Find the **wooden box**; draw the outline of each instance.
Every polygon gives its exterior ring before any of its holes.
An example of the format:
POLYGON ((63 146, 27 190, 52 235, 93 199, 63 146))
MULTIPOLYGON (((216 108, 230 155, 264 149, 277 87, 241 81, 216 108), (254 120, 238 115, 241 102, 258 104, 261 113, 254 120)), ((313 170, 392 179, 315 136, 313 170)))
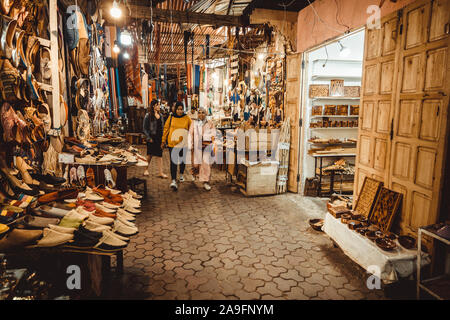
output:
POLYGON ((350 115, 359 115, 359 105, 353 105, 351 106, 350 107, 350 115))
POLYGON ((348 105, 338 105, 336 111, 336 113, 337 115, 346 116, 348 115, 348 105))
POLYGON ((241 174, 244 178, 244 185, 241 186, 241 191, 244 195, 249 196, 269 195, 276 194, 276 184, 278 169, 278 164, 274 162, 268 162, 253 164, 248 163, 250 162, 245 162, 239 165, 239 170, 241 174))
POLYGON ((324 115, 336 115, 336 105, 325 105, 324 115))
POLYGON ((312 116, 322 115, 323 110, 323 106, 319 105, 320 106, 313 106, 312 109, 312 116))
POLYGON ((344 96, 347 97, 360 97, 360 86, 344 86, 344 96))
POLYGON ((327 85, 310 85, 309 90, 309 98, 322 97, 328 97, 329 95, 329 86, 327 85))

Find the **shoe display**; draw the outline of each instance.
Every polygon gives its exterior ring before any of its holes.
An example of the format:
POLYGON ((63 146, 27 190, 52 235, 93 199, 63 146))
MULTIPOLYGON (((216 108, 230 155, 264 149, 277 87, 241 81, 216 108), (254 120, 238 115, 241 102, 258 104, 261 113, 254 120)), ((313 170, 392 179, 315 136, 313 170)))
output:
POLYGON ((67 233, 72 234, 78 229, 74 228, 66 227, 55 225, 50 224, 47 226, 51 229, 61 233, 67 233))
POLYGON ((116 251, 124 248, 127 247, 128 243, 118 238, 111 233, 107 232, 104 232, 102 237, 99 239, 98 243, 94 245, 94 248, 99 250, 108 252, 109 251, 116 251))
POLYGON ((115 221, 112 228, 112 232, 113 232, 125 237, 130 237, 135 235, 138 234, 138 229, 135 227, 129 226, 125 224, 118 220, 115 220, 115 221))
POLYGON ((88 219, 89 221, 104 225, 108 225, 113 224, 115 220, 113 218, 105 217, 99 217, 93 214, 89 214, 89 218, 88 219))
POLYGON ((116 213, 117 209, 111 209, 99 203, 95 203, 95 208, 98 209, 102 210, 103 212, 110 213, 116 213))

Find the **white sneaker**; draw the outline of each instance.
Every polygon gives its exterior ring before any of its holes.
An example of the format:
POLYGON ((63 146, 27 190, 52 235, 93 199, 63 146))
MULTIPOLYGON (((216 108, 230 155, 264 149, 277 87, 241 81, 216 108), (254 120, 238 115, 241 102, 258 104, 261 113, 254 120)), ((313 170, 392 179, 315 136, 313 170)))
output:
POLYGON ((185 180, 183 175, 180 175, 179 181, 182 182, 186 181, 185 180))
POLYGON ((178 189, 178 186, 176 180, 172 180, 172 184, 171 182, 170 187, 171 188, 175 191, 179 190, 178 189))
POLYGON ((206 191, 210 191, 211 190, 211 186, 207 183, 204 183, 204 188, 206 191))
POLYGON ((132 227, 124 224, 119 220, 115 220, 113 227, 112 232, 116 233, 122 236, 129 237, 137 234, 138 233, 138 229, 136 227, 132 227))

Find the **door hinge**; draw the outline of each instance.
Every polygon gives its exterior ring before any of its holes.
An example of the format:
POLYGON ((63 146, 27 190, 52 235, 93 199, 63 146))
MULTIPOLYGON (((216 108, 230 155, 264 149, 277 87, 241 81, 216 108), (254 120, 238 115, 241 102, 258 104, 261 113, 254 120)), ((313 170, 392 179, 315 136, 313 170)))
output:
POLYGON ((301 128, 303 124, 302 118, 300 118, 299 121, 299 127, 301 128))
POLYGON ((391 123, 390 136, 390 140, 393 140, 394 131, 393 128, 394 124, 394 120, 392 120, 391 123))

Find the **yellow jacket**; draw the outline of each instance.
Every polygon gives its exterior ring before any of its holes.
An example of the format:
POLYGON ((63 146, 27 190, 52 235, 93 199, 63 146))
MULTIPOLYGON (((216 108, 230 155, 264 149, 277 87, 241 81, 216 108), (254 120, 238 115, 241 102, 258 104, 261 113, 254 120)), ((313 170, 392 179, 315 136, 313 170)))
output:
POLYGON ((192 121, 188 115, 185 115, 181 117, 170 115, 168 119, 166 120, 163 133, 162 142, 163 144, 167 143, 168 147, 187 147, 187 139, 189 131, 192 121))

